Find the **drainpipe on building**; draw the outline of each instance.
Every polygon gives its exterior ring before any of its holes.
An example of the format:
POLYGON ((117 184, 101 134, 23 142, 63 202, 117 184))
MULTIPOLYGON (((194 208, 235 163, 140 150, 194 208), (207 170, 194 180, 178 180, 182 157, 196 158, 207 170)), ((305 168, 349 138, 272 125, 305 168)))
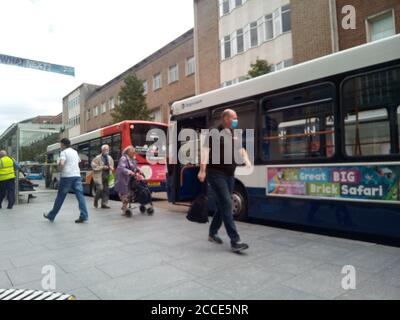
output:
POLYGON ((339 43, 338 28, 337 11, 337 7, 336 0, 329 0, 329 7, 330 19, 331 39, 332 53, 338 52, 339 50, 339 43))
POLYGON ((194 3, 194 47, 195 67, 195 95, 198 95, 200 92, 200 86, 199 75, 200 77, 199 68, 199 54, 198 49, 199 51, 198 44, 198 26, 197 28, 198 18, 197 16, 198 12, 198 7, 197 9, 198 4, 198 0, 195 0, 194 3))

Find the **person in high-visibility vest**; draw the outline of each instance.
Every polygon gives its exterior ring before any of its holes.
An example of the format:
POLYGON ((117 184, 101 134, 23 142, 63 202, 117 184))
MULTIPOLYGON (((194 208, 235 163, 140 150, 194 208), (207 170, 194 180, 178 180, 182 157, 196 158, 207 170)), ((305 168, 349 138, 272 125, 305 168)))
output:
POLYGON ((2 150, 0 153, 0 210, 2 207, 2 203, 7 193, 8 204, 7 209, 12 209, 15 203, 15 181, 16 177, 15 168, 15 162, 12 158, 8 156, 6 151, 2 150))

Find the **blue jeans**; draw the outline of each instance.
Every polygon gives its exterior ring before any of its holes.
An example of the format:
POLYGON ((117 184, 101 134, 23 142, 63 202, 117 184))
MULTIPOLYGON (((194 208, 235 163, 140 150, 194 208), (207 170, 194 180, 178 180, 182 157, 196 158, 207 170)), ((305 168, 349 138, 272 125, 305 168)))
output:
POLYGON ((232 212, 232 195, 234 187, 234 178, 235 177, 208 171, 207 174, 207 178, 209 183, 213 189, 215 194, 217 209, 214 215, 211 223, 209 232, 210 236, 217 235, 218 231, 221 227, 223 222, 225 226, 227 233, 231 240, 231 243, 235 243, 240 241, 240 237, 237 231, 232 212))
POLYGON ((4 181, 0 181, 0 208, 2 207, 2 203, 7 193, 8 207, 9 209, 13 208, 13 207, 15 203, 15 179, 11 179, 4 181))
POLYGON ((82 184, 81 177, 68 177, 66 178, 61 178, 56 199, 54 205, 53 209, 49 212, 48 217, 49 219, 54 220, 56 216, 59 212, 68 193, 71 189, 74 192, 79 204, 80 214, 80 219, 84 220, 88 220, 88 213, 86 203, 83 192, 83 188, 82 184))

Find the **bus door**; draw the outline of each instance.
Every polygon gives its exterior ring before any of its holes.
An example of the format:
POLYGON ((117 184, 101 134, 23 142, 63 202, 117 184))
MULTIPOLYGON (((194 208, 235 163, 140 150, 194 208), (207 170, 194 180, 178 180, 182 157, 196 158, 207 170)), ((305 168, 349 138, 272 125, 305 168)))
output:
POLYGON ((178 121, 177 130, 177 134, 178 140, 176 154, 178 164, 168 167, 173 172, 169 172, 169 199, 173 202, 177 202, 192 201, 201 192, 202 188, 201 184, 197 178, 199 169, 201 144, 200 146, 200 136, 201 130, 207 128, 207 119, 206 115, 200 115, 178 121), (193 130, 198 134, 195 136, 190 136, 191 131, 193 134, 193 130), (179 141, 185 139, 185 141, 179 141))

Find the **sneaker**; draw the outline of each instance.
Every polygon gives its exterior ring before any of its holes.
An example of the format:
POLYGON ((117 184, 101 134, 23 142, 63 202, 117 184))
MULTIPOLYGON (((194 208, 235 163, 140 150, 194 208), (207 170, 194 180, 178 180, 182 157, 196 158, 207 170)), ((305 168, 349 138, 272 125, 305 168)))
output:
POLYGON ((76 220, 75 221, 76 224, 81 224, 87 221, 88 220, 85 220, 80 218, 76 220))
POLYGON ((48 215, 49 214, 44 213, 43 216, 43 217, 51 222, 55 221, 53 220, 55 219, 50 219, 48 215))
POLYGON ((102 205, 101 208, 102 209, 110 209, 112 208, 106 205, 102 205))
POLYGON ((248 245, 242 242, 235 242, 237 243, 232 243, 231 246, 233 252, 238 253, 248 249, 249 247, 248 245))
POLYGON ((223 240, 219 237, 216 235, 209 235, 208 240, 211 242, 218 244, 223 244, 223 240))

